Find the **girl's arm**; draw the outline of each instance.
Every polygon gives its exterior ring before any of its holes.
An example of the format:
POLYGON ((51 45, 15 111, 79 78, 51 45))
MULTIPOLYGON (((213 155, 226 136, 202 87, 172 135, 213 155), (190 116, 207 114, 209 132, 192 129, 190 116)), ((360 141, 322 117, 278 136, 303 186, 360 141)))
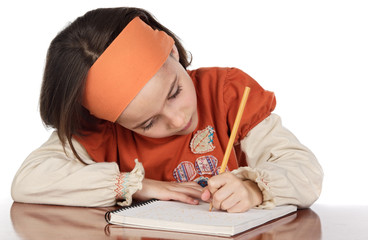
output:
POLYGON ((94 162, 85 150, 78 142, 73 140, 74 145, 83 162, 79 161, 73 154, 69 146, 65 146, 65 152, 59 139, 55 131, 46 143, 29 155, 18 171, 13 181, 12 188, 12 196, 14 201, 32 203, 61 205, 95 207, 110 206, 117 204, 122 205, 131 205, 133 194, 135 199, 144 200, 155 198, 165 200, 175 200, 185 202, 191 204, 197 204, 203 188, 195 182, 179 183, 158 181, 149 179, 144 179, 144 170, 142 164, 136 160, 136 167, 130 172, 119 173, 118 164, 105 162, 99 163, 94 162))
POLYGON ((274 114, 272 114, 251 130, 245 138, 241 142, 241 149, 246 155, 248 167, 242 167, 231 172, 243 180, 249 179, 257 184, 263 195, 263 203, 259 206, 263 208, 270 208, 278 205, 289 204, 294 204, 301 208, 309 207, 319 196, 321 192, 323 176, 323 172, 321 167, 313 153, 306 147, 300 143, 296 137, 288 130, 282 126, 280 117, 274 114))
POLYGON ((309 207, 320 195, 323 176, 323 172, 313 153, 299 142, 293 134, 282 126, 280 118, 276 114, 272 114, 251 130, 245 138, 240 141, 242 151, 246 154, 247 167, 241 167, 231 172, 224 173, 213 177, 208 181, 208 186, 204 191, 201 197, 203 201, 212 201, 214 208, 221 209, 230 212, 244 212, 255 206, 263 208, 272 208, 278 205, 291 204, 295 205, 301 208, 309 207))
POLYGON ((96 163, 90 158, 85 150, 77 141, 73 141, 75 148, 84 162, 79 161, 73 154, 69 146, 66 144, 65 152, 59 139, 55 131, 50 137, 47 142, 28 156, 16 174, 14 178, 11 191, 14 201, 32 203, 93 207, 96 206, 110 206, 115 205, 116 201, 123 201, 123 204, 128 205, 131 203, 132 195, 138 190, 142 188, 142 180, 144 176, 144 170, 141 164, 137 162, 135 167, 131 173, 120 173, 117 163, 96 163))

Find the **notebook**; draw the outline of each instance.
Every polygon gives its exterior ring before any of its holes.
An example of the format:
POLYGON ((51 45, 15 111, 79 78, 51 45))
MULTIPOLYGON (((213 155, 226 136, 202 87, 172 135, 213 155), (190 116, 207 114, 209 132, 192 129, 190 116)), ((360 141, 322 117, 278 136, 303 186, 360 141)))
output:
POLYGON ((117 210, 107 212, 105 216, 107 222, 113 224, 119 225, 132 228, 140 228, 191 233, 224 236, 233 236, 237 234, 248 230, 280 217, 296 211, 296 207, 291 205, 279 206, 272 209, 252 209, 243 213, 229 213, 214 209, 209 212, 209 203, 201 202, 197 205, 191 205, 174 201, 170 201, 150 200, 150 201, 134 204, 128 207, 124 207, 117 210))
POLYGON ((149 229, 138 228, 122 227, 118 225, 108 224, 104 229, 106 235, 113 239, 119 239, 123 236, 124 239, 156 239, 181 240, 209 240, 207 239, 216 240, 236 240, 255 239, 259 238, 260 235, 265 234, 267 235, 272 234, 280 235, 279 233, 287 231, 290 227, 294 228, 295 221, 297 218, 297 213, 295 212, 274 220, 273 220, 244 232, 237 234, 233 236, 224 236, 190 233, 149 229))

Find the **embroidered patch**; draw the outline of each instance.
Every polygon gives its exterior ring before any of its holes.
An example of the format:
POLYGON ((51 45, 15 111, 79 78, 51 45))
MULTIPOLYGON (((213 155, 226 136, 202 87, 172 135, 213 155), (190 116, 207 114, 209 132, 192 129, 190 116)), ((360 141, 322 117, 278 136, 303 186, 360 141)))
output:
POLYGON ((193 181, 197 182, 200 186, 205 187, 208 185, 208 180, 209 178, 201 176, 193 181))
POLYGON ((195 167, 198 174, 201 175, 209 174, 212 175, 217 175, 217 167, 218 161, 215 157, 211 155, 206 155, 208 156, 202 156, 196 159, 195 163, 195 167))
POLYGON ((209 152, 214 150, 215 146, 213 144, 214 133, 215 131, 212 126, 207 126, 205 129, 197 131, 197 132, 192 139, 190 143, 190 147, 192 152, 196 154, 200 154, 209 152))
POLYGON ((175 169, 174 168, 173 175, 177 182, 185 182, 192 181, 196 175, 196 172, 193 163, 187 161, 183 161, 185 162, 181 162, 175 169))

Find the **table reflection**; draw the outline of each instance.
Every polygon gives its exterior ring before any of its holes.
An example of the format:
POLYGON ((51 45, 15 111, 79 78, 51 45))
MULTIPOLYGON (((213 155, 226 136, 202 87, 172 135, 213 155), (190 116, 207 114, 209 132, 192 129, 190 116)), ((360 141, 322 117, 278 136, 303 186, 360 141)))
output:
POLYGON ((33 240, 34 239, 73 239, 77 240, 86 239, 94 240, 101 239, 114 239, 118 240, 129 239, 194 239, 198 240, 205 239, 238 239, 261 240, 309 239, 321 239, 321 223, 318 215, 310 209, 300 210, 296 213, 287 216, 254 229, 235 236, 231 238, 216 237, 201 235, 162 231, 127 228, 114 225, 110 225, 106 224, 104 217, 106 211, 116 209, 116 207, 104 208, 90 208, 61 206, 13 203, 11 210, 11 218, 14 229, 21 239, 33 240))

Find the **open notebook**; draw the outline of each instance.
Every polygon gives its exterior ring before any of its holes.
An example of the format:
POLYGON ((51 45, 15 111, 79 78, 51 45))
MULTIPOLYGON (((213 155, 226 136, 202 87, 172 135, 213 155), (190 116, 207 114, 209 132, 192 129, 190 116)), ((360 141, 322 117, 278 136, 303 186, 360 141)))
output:
POLYGON ((107 221, 112 224, 122 225, 127 227, 153 229, 191 233, 204 234, 222 236, 232 236, 268 222, 275 219, 296 211, 297 207, 290 205, 280 206, 270 210, 256 209, 252 209, 243 213, 229 213, 222 211, 215 210, 209 211, 209 204, 202 202, 198 205, 193 205, 172 201, 164 201, 153 200, 133 205, 129 207, 124 207, 114 211, 107 212, 105 216, 107 221))

